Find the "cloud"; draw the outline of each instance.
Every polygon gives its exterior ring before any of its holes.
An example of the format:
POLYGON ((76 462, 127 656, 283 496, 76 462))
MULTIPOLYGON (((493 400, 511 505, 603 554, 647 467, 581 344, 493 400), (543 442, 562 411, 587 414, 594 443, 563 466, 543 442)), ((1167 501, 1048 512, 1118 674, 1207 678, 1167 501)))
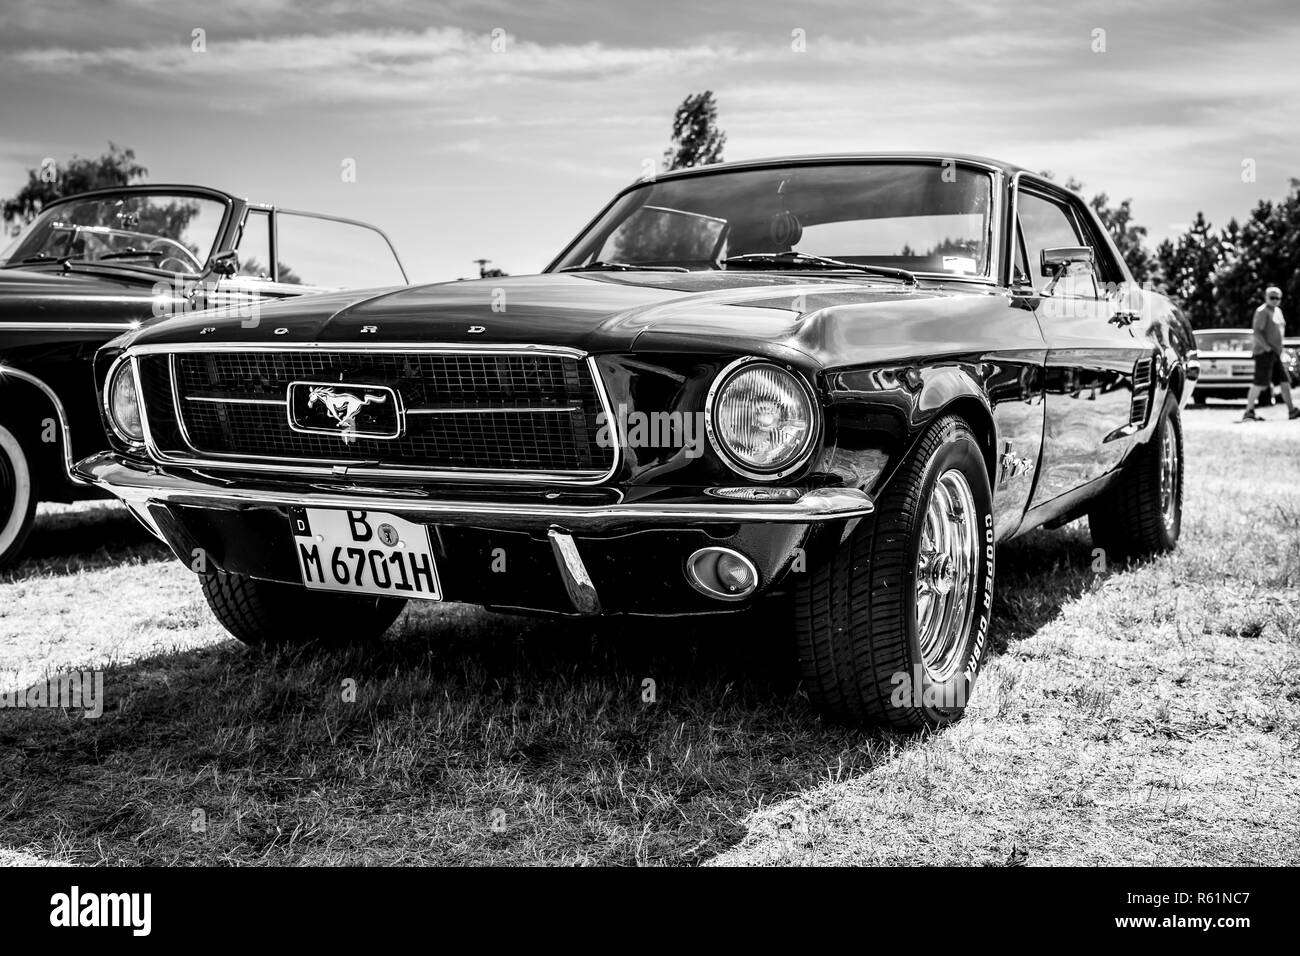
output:
MULTIPOLYGON (((1222 12, 1208 0, 1131 2, 1080 0, 1051 13, 984 0, 872 0, 811 0, 795 5, 698 4, 697 0, 613 1, 576 12, 566 0, 370 0, 363 10, 339 0, 304 8, 287 0, 234 0, 201 6, 177 0, 10 0, 0 8, 0 80, 8 92, 5 134, 32 144, 23 154, 94 150, 109 136, 131 144, 157 169, 197 177, 216 169, 264 195, 316 185, 324 205, 338 198, 326 189, 341 156, 362 156, 390 191, 440 189, 440 216, 461 229, 483 229, 482 246, 523 208, 557 233, 540 238, 528 229, 504 230, 519 251, 535 245, 539 262, 609 194, 663 154, 673 108, 688 92, 715 90, 731 160, 778 154, 911 148, 987 154, 1078 178, 1117 199, 1133 195, 1137 214, 1159 239, 1161 223, 1186 221, 1200 207, 1218 222, 1283 189, 1300 147, 1283 92, 1297 86, 1300 25, 1283 0, 1264 0, 1222 12), (1243 157, 1259 161, 1259 184, 1240 182, 1243 157), (206 28, 207 53, 191 52, 191 29, 206 28), (1107 52, 1093 53, 1095 30, 1106 30, 1107 52)), ((415 243, 428 232, 411 225, 415 243)))

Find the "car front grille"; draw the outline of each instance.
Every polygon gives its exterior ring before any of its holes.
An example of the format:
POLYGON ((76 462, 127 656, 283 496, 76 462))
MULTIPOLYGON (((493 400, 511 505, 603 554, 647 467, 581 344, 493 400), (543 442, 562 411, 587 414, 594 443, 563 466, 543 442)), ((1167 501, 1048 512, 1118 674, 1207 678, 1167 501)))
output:
MULTIPOLYGON (((218 349, 142 355, 138 366, 154 451, 161 459, 303 467, 365 469, 429 473, 561 476, 577 480, 599 480, 613 469, 615 448, 601 437, 599 414, 605 409, 589 362, 576 354, 541 350, 491 351, 321 349, 301 350, 273 348, 260 350, 218 349), (355 395, 368 386, 397 398, 375 406, 400 433, 394 438, 347 436, 327 420, 325 433, 297 430, 290 423, 289 387, 295 382, 326 386, 355 395)), ((376 414, 367 408, 357 421, 376 414)))

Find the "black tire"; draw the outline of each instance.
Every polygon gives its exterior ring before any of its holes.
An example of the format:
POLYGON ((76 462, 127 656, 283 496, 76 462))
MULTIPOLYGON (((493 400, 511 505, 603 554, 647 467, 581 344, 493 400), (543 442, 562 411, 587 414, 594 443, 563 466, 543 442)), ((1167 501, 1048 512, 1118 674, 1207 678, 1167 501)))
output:
POLYGON ((0 422, 0 569, 7 567, 17 560, 26 542, 34 523, 38 497, 35 474, 31 460, 17 435, 0 422))
POLYGON ((1207 396, 1203 392, 1195 391, 1194 390, 1192 398, 1194 404, 1199 407, 1205 405, 1207 401, 1207 396))
POLYGON ((983 452, 967 424, 958 416, 944 416, 927 431, 878 500, 875 513, 862 521, 849 540, 797 578, 793 598, 797 641, 804 686, 815 706, 837 719, 855 723, 871 722, 909 731, 936 727, 961 718, 984 656, 991 610, 995 559, 991 488, 983 452), (970 573, 956 572, 968 585, 954 585, 950 593, 963 592, 969 607, 943 632, 951 636, 945 666, 932 669, 922 650, 918 587, 928 573, 919 566, 923 533, 936 485, 956 482, 948 473, 957 471, 969 491, 966 517, 953 522, 970 531, 965 563, 970 573))
POLYGON ((1117 483, 1095 504, 1089 514, 1089 527, 1094 546, 1101 549, 1108 562, 1145 557, 1174 549, 1180 534, 1183 493, 1183 447, 1180 417, 1176 403, 1171 398, 1167 402, 1151 438, 1134 452, 1117 483), (1175 467, 1168 479, 1167 495, 1163 489, 1165 480, 1166 454, 1171 454, 1175 467))
POLYGON ((390 627, 405 606, 406 600, 324 593, 299 586, 261 580, 242 575, 210 570, 200 575, 204 596, 217 619, 234 637, 249 646, 260 647, 297 645, 315 642, 332 646, 378 638, 390 627))

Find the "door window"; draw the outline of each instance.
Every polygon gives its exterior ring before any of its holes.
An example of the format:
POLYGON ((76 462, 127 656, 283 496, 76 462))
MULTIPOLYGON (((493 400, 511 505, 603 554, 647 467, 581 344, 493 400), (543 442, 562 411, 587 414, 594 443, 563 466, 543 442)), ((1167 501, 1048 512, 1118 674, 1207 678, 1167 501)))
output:
MULTIPOLYGON (((1041 254, 1044 249, 1088 245, 1083 240, 1070 210, 1061 203, 1030 193, 1021 192, 1018 199, 1018 215, 1028 261, 1029 275, 1036 291, 1042 293, 1051 282, 1051 278, 1041 274, 1041 254)), ((1096 296, 1096 288, 1093 277, 1089 275, 1064 276, 1053 291, 1057 294, 1080 296, 1096 296)))
POLYGON ((351 289, 404 284, 406 280, 397 258, 385 237, 375 229, 355 223, 278 211, 276 230, 280 282, 331 289, 351 289))
POLYGON ((270 215, 265 211, 250 210, 245 218, 237 245, 237 253, 239 264, 238 275, 268 281, 272 279, 270 240, 270 215))

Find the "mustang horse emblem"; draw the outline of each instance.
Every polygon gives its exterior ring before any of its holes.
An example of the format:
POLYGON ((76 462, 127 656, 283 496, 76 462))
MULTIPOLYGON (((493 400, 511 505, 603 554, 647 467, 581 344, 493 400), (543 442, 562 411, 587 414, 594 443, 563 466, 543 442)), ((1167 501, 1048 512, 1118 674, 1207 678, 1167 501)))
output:
POLYGON ((352 424, 362 409, 369 404, 387 402, 387 396, 371 394, 363 398, 348 392, 339 393, 328 387, 314 387, 309 391, 308 408, 312 408, 319 400, 324 406, 325 410, 344 432, 345 442, 352 431, 352 424))

